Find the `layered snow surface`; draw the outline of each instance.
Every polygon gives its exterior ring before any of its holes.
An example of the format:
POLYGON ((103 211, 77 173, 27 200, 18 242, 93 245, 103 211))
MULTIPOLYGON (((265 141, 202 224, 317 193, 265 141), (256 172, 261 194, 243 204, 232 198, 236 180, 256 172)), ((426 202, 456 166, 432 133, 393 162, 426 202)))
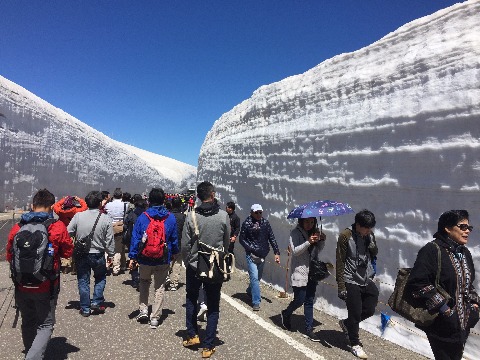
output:
POLYGON ((196 167, 113 140, 70 115, 39 98, 25 89, 0 76, 0 210, 7 208, 24 207, 30 203, 32 194, 40 188, 46 187, 52 190, 56 196, 73 195, 85 196, 90 190, 107 190, 111 192, 117 187, 132 193, 142 193, 155 186, 160 186, 166 191, 177 192, 184 191, 195 183, 196 167))
MULTIPOLYGON (((375 213, 377 221, 375 233, 379 248, 377 282, 380 289, 380 298, 376 315, 362 323, 362 327, 380 336, 431 357, 431 353, 425 334, 392 312, 386 303, 392 291, 398 268, 412 266, 419 248, 431 240, 441 213, 450 209, 467 209, 471 214, 470 222, 476 227, 480 222, 480 1, 466 1, 407 24, 376 42, 355 52, 339 55, 322 63, 306 72, 260 88, 250 97, 220 117, 206 136, 199 155, 198 180, 212 180, 221 202, 236 201, 242 221, 248 215, 251 204, 260 203, 273 228, 282 253, 282 267, 275 266, 269 257, 263 279, 281 290, 285 287, 287 252, 289 232, 295 224, 287 220, 287 215, 294 207, 313 200, 327 199, 349 203, 356 212, 366 207, 375 213), (380 312, 393 316, 390 324, 382 334, 380 326, 380 312)), ((339 317, 346 317, 345 304, 338 299, 335 280, 332 276, 317 287, 317 307, 339 317)), ((335 262, 336 239, 340 231, 352 224, 353 215, 324 217, 321 222, 328 239, 323 255, 325 261, 335 262)), ((465 358, 480 359, 480 328, 477 324, 467 343, 465 358)), ((470 237, 468 246, 474 257, 477 273, 480 269, 479 235, 475 229, 470 237)), ((241 247, 237 246, 237 264, 245 266, 241 247)), ((480 292, 480 282, 475 280, 476 289, 480 292)))

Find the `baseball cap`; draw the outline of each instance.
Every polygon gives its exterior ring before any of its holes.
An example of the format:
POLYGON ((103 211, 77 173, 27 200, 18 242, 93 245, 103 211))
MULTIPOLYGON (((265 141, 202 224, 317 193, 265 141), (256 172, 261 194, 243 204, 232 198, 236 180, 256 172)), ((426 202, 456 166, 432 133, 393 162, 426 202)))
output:
POLYGON ((259 204, 253 204, 251 207, 251 211, 263 211, 263 209, 261 205, 259 204))

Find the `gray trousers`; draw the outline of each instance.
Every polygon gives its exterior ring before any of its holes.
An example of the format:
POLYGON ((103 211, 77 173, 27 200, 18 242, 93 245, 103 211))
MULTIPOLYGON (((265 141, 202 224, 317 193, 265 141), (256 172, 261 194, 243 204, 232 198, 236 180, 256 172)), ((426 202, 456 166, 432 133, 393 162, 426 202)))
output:
POLYGON ((16 291, 16 302, 22 318, 21 332, 26 354, 25 359, 32 360, 42 360, 46 349, 53 332, 55 321, 55 313, 58 296, 57 293, 52 299, 50 292, 46 293, 29 293, 16 291))

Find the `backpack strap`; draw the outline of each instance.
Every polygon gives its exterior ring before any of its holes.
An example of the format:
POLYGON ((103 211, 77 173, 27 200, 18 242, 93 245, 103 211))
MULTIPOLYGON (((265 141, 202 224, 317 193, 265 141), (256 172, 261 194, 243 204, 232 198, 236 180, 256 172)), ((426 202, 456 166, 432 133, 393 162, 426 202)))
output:
POLYGON ((439 282, 441 269, 441 250, 438 244, 433 241, 432 242, 437 248, 437 257, 438 261, 437 266, 437 271, 435 281, 435 286, 436 290, 439 286, 439 282))
POLYGON ((196 234, 197 238, 198 240, 199 232, 199 231, 197 223, 196 214, 194 209, 192 212, 192 220, 194 224, 195 236, 196 234))

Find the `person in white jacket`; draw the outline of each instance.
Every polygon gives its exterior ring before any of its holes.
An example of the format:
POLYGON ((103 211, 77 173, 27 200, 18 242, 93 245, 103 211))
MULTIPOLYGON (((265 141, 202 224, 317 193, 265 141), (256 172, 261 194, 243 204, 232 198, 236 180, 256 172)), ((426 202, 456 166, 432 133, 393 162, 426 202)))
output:
POLYGON ((313 307, 316 289, 318 282, 309 279, 309 267, 312 254, 318 258, 318 255, 324 247, 326 237, 324 233, 321 233, 317 227, 317 221, 315 217, 298 219, 298 225, 291 231, 290 238, 290 247, 292 254, 292 269, 291 282, 294 294, 294 298, 290 303, 286 309, 281 312, 282 321, 282 325, 286 330, 291 330, 291 316, 294 311, 303 305, 304 309, 305 325, 305 332, 304 336, 313 341, 320 341, 313 331, 313 307))

